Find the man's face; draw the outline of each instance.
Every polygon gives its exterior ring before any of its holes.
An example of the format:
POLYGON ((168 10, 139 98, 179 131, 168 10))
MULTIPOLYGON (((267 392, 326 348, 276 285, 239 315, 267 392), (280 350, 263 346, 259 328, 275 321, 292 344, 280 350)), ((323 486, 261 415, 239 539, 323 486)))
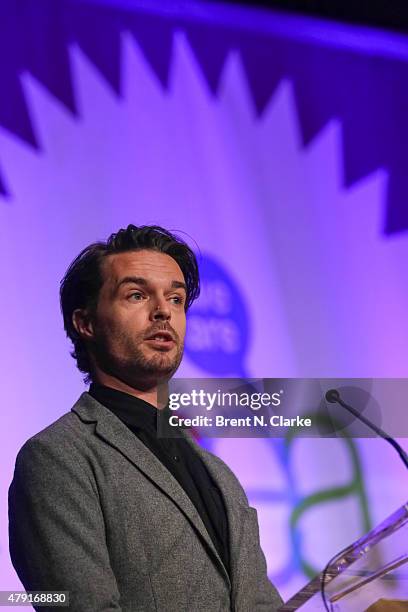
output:
POLYGON ((149 250, 140 250, 110 255, 103 261, 101 271, 104 283, 100 291, 95 317, 93 321, 93 336, 90 347, 97 368, 131 385, 148 386, 161 380, 170 378, 176 370, 182 359, 186 326, 185 304, 186 300, 186 289, 183 273, 174 259, 166 254, 149 250))

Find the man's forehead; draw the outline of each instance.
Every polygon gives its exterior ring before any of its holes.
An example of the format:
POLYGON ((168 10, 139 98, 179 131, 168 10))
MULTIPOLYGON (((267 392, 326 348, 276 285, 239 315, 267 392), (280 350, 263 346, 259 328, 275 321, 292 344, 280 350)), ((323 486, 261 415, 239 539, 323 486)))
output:
POLYGON ((167 254, 155 251, 147 250, 141 250, 108 255, 105 259, 103 269, 103 276, 105 281, 116 283, 120 281, 123 277, 133 276, 144 277, 148 280, 158 278, 167 278, 170 280, 184 280, 183 274, 177 262, 167 254))

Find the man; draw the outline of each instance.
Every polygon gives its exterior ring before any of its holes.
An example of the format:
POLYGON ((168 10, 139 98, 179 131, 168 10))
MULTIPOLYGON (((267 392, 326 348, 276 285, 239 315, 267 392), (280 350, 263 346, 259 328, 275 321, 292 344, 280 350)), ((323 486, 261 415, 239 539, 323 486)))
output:
POLYGON ((159 226, 128 226, 110 237, 106 243, 96 243, 85 248, 71 264, 61 284, 60 296, 65 329, 74 346, 73 356, 90 386, 69 412, 25 443, 18 455, 9 494, 9 525, 11 561, 27 591, 69 591, 70 609, 79 612, 119 611, 128 612, 246 612, 278 610, 281 599, 267 578, 265 559, 259 544, 257 516, 235 476, 220 459, 202 449, 187 432, 181 438, 165 439, 157 436, 158 385, 167 382, 181 363, 186 326, 186 311, 200 291, 196 258, 190 248, 181 240, 159 226))

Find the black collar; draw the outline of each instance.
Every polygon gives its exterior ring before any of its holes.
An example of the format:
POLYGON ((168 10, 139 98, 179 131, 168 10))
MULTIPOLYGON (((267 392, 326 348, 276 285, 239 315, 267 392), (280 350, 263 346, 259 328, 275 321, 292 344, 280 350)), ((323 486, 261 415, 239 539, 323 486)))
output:
POLYGON ((157 431, 157 423, 158 409, 151 404, 141 399, 127 393, 102 385, 95 383, 91 383, 89 390, 89 394, 95 399, 110 410, 124 422, 128 425, 147 431, 157 431))

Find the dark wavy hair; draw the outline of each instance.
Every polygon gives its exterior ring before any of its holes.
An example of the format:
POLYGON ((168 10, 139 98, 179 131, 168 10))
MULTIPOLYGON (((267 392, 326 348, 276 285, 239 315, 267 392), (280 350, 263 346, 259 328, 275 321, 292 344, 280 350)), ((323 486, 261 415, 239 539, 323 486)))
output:
POLYGON ((101 263, 106 256, 129 251, 146 250, 151 250, 167 254, 175 260, 183 273, 187 288, 186 311, 200 294, 199 274, 196 256, 187 243, 169 231, 159 226, 153 225, 138 226, 128 225, 127 229, 121 229, 110 236, 106 242, 95 242, 84 248, 69 266, 60 284, 60 303, 66 334, 73 344, 74 349, 70 354, 77 362, 78 369, 85 374, 83 382, 88 383, 92 380, 91 365, 86 345, 75 329, 72 319, 73 313, 76 309, 87 309, 90 314, 95 314, 100 290, 103 283, 101 271, 101 263))

